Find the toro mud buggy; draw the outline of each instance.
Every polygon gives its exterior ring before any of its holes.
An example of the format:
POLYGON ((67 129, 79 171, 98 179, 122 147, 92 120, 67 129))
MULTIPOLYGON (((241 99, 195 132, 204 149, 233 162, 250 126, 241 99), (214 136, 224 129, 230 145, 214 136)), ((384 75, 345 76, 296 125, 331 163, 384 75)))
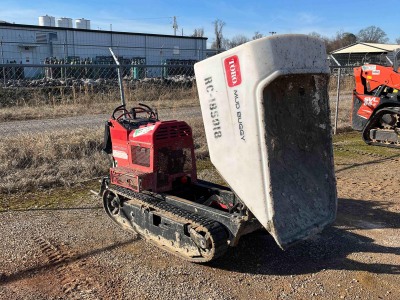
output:
POLYGON ((135 233, 159 247, 192 262, 207 262, 223 255, 229 246, 236 246, 241 236, 262 228, 268 230, 280 247, 284 249, 319 232, 335 219, 337 203, 328 94, 329 71, 323 40, 303 35, 279 35, 250 42, 195 64, 195 71, 204 124, 211 161, 230 188, 197 179, 192 130, 186 122, 173 120, 160 121, 155 111, 144 105, 128 110, 124 104, 115 110, 106 125, 105 150, 110 156, 110 176, 103 180, 100 192, 108 216, 122 228, 135 233))

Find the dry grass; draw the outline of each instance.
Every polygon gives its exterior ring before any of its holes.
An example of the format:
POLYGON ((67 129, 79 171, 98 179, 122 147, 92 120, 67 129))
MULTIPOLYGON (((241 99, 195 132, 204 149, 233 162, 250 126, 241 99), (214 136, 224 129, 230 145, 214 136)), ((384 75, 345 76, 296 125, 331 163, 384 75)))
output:
MULTIPOLYGON (((46 119, 95 114, 110 113, 116 106, 120 105, 120 93, 118 87, 111 87, 108 89, 103 89, 84 86, 75 88, 71 87, 55 88, 46 88, 44 93, 43 89, 21 88, 16 88, 5 91, 9 98, 11 93, 14 100, 7 101, 0 110, 0 122, 23 120, 46 119), (29 90, 29 93, 21 93, 23 89, 29 90)), ((180 107, 191 107, 199 105, 198 95, 195 84, 191 87, 174 87, 150 85, 139 86, 134 89, 128 86, 124 86, 125 101, 135 106, 139 103, 145 103, 157 109, 180 107)), ((0 95, 1 98, 6 96, 0 95)))
POLYGON ((98 130, 88 130, 84 129, 70 132, 42 133, 31 135, 20 135, 17 137, 3 137, 0 143, 0 193, 6 193, 22 191, 24 192, 33 190, 41 187, 45 188, 63 185, 68 186, 72 183, 82 182, 84 180, 92 178, 106 174, 108 165, 106 159, 100 152, 103 136, 103 132, 98 130))
MULTIPOLYGON (((344 94, 346 95, 341 95, 339 99, 338 122, 338 131, 346 131, 351 129, 351 117, 352 99, 352 95, 350 94, 344 94)), ((331 117, 332 127, 334 127, 335 114, 336 108, 336 101, 337 97, 338 96, 330 94, 330 99, 331 117)))
MULTIPOLYGON (((47 188, 59 186, 68 186, 101 176, 107 175, 109 166, 106 157, 101 152, 104 130, 96 130, 80 129, 80 130, 22 135, 15 137, 3 137, 0 143, 0 193, 29 192, 39 188, 47 188)), ((196 160, 208 159, 208 151, 202 119, 200 117, 192 119, 188 122, 193 129, 196 160)))

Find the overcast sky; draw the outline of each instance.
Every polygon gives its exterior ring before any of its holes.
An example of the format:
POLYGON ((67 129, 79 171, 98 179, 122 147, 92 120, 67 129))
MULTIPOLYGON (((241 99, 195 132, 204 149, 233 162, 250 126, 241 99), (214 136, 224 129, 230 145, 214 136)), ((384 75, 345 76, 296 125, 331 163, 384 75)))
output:
POLYGON ((225 21, 224 37, 231 38, 237 34, 247 35, 251 38, 255 30, 267 35, 273 30, 279 34, 290 33, 308 33, 315 31, 330 38, 337 31, 342 29, 356 34, 360 29, 373 25, 378 26, 386 32, 392 44, 400 36, 399 1, 390 0, 382 2, 369 0, 359 1, 328 0, 310 1, 246 1, 242 0, 220 1, 182 1, 178 0, 158 1, 117 1, 91 0, 79 1, 75 0, 61 1, 6 1, 0 0, 0 20, 24 24, 38 25, 38 17, 47 14, 56 17, 84 18, 91 20, 91 29, 109 30, 111 24, 114 31, 122 31, 167 34, 174 34, 170 23, 173 19, 167 17, 178 16, 179 35, 183 27, 183 35, 190 35, 195 28, 204 27, 209 47, 213 40, 213 30, 211 22, 216 19, 221 19, 225 21), (386 18, 383 13, 390 13, 386 18))

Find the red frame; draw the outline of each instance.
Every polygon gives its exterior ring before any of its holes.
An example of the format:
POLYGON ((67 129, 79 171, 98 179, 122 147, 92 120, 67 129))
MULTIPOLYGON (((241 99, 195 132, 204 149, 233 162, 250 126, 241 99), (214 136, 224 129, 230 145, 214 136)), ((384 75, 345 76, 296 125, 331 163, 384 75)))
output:
POLYGON ((368 84, 369 82, 369 90, 366 86, 368 92, 373 90, 381 85, 385 85, 391 87, 395 89, 400 89, 400 74, 393 71, 393 67, 387 67, 379 65, 365 65, 361 67, 354 68, 354 71, 356 83, 356 92, 359 94, 364 94, 364 86, 362 82, 363 77, 368 84), (375 68, 375 70, 363 70, 363 68, 370 67, 375 68))
MULTIPOLYGON (((381 99, 372 95, 364 94, 366 89, 369 92, 375 89, 381 85, 385 85, 395 89, 400 89, 400 74, 394 72, 392 67, 385 67, 385 66, 370 64, 372 65, 365 65, 362 67, 358 67, 354 68, 354 72, 356 84, 356 88, 353 92, 352 107, 352 112, 353 110, 354 97, 358 98, 363 103, 357 112, 357 115, 361 116, 362 118, 369 119, 371 115, 379 103, 381 99), (367 70, 363 70, 363 67, 369 69, 367 70), (363 82, 365 82, 365 87, 363 83, 363 82)), ((352 116, 351 121, 352 123, 352 116)))

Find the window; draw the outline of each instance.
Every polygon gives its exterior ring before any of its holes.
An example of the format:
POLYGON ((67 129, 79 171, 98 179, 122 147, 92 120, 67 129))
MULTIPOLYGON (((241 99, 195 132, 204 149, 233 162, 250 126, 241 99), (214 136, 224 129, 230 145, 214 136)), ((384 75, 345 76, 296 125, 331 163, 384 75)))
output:
POLYGON ((57 41, 58 40, 57 33, 55 32, 53 33, 49 33, 49 40, 52 41, 57 41))
POLYGON ((180 51, 179 46, 174 46, 173 53, 175 55, 180 55, 180 51))

